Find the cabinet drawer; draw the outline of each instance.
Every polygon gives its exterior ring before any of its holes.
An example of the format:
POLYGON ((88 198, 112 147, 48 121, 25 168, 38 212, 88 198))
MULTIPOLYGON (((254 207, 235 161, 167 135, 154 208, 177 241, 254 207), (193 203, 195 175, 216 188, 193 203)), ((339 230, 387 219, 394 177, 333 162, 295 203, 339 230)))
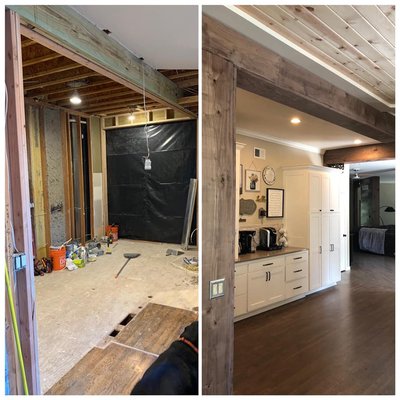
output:
POLYGON ((305 252, 301 252, 295 253, 285 256, 285 259, 286 265, 289 265, 301 263, 305 261, 308 261, 308 253, 306 250, 305 252))
POLYGON ((234 297, 234 317, 247 313, 247 295, 239 295, 234 297))
POLYGON ((292 264, 287 264, 286 267, 286 280, 287 282, 298 279, 303 278, 308 276, 308 260, 292 264))
POLYGON ((235 275, 235 279, 234 292, 235 296, 241 295, 243 294, 247 295, 247 274, 242 274, 240 275, 235 275))
POLYGON ((251 272, 256 272, 261 270, 265 270, 267 268, 279 267, 283 267, 285 265, 285 261, 284 257, 272 257, 270 258, 265 258, 259 261, 249 264, 248 271, 251 272))
POLYGON ((248 264, 235 264, 235 269, 234 267, 235 275, 235 276, 237 275, 246 274, 248 270, 248 264))
POLYGON ((288 298, 296 296, 300 294, 302 294, 308 291, 308 278, 303 278, 291 282, 287 282, 286 285, 286 298, 288 298))

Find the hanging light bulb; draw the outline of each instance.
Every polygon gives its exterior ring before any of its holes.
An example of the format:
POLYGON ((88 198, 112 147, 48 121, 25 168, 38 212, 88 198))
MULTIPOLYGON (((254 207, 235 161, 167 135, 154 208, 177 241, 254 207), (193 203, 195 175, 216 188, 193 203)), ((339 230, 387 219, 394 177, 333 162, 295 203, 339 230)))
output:
POLYGON ((76 93, 76 90, 70 98, 70 102, 75 105, 77 105, 81 104, 82 101, 77 92, 76 93))

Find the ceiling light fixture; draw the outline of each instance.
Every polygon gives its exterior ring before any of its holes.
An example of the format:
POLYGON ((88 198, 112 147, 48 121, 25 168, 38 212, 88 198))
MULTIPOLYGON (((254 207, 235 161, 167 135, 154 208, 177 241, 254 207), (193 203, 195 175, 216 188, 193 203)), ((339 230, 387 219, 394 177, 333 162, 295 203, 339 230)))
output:
POLYGON ((70 99, 70 102, 75 105, 77 105, 81 104, 82 101, 77 92, 74 92, 70 99))
POLYGON ((293 117, 290 121, 293 125, 297 125, 301 123, 301 120, 297 117, 293 117))
POLYGON ((134 114, 133 115, 133 111, 129 106, 128 110, 129 108, 130 115, 128 116, 128 120, 131 122, 133 122, 136 118, 134 114))
POLYGON ((354 140, 354 144, 360 144, 363 142, 359 139, 355 139, 357 140, 354 140))

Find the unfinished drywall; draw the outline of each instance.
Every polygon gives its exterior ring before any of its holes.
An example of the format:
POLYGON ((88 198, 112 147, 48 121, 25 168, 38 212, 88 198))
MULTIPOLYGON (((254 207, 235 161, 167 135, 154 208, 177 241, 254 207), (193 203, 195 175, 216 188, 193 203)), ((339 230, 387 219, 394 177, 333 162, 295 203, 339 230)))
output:
POLYGON ((314 165, 323 166, 322 155, 291 147, 237 134, 236 141, 245 144, 244 148, 241 151, 241 155, 240 162, 243 166, 243 194, 239 197, 242 199, 252 199, 256 202, 257 208, 254 214, 241 216, 247 221, 239 223, 240 229, 254 229, 258 230, 261 226, 268 226, 278 228, 282 227, 282 219, 274 218, 258 218, 260 208, 266 209, 266 201, 255 201, 259 197, 266 196, 266 188, 283 188, 282 167, 288 166, 305 165, 314 165), (261 177, 260 192, 250 192, 246 191, 244 182, 246 169, 256 170, 261 172, 267 166, 271 167, 275 170, 276 178, 274 185, 266 185, 261 177), (265 160, 254 158, 254 147, 265 149, 265 160))
POLYGON ((48 200, 50 212, 50 236, 52 245, 59 245, 69 238, 66 238, 64 191, 64 176, 63 165, 61 161, 63 156, 62 151, 61 124, 61 111, 56 109, 43 108, 44 128, 44 132, 46 147, 47 181, 48 193, 48 200))

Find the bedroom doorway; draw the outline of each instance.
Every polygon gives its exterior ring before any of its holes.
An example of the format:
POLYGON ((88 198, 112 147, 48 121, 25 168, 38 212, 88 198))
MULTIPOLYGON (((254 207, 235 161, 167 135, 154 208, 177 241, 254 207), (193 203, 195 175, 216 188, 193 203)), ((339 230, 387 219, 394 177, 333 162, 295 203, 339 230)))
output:
POLYGON ((395 160, 385 160, 379 161, 350 164, 350 204, 349 208, 350 214, 350 266, 356 252, 362 252, 366 254, 376 254, 388 256, 394 256, 395 248, 395 160))

